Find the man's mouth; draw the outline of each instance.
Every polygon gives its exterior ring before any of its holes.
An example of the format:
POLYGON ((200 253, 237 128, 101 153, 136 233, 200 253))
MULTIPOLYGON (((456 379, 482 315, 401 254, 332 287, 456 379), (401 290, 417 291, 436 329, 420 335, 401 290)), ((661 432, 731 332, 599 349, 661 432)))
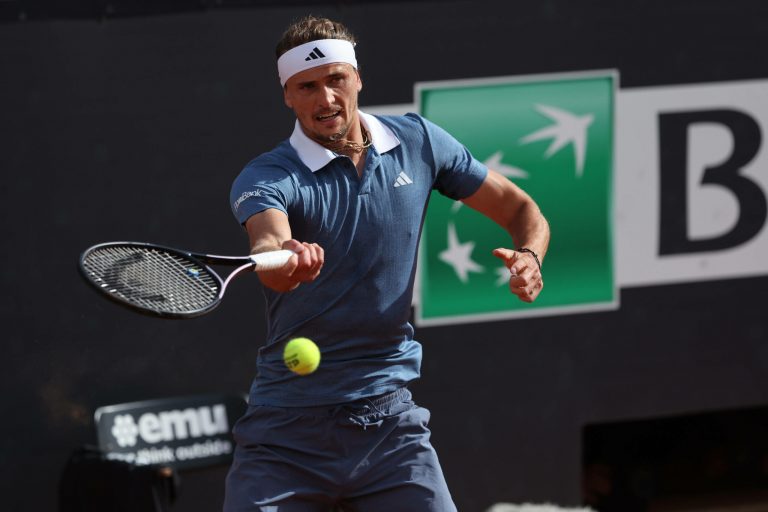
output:
POLYGON ((341 115, 341 111, 337 111, 332 113, 327 113, 319 115, 316 116, 315 119, 322 122, 331 120, 341 115))

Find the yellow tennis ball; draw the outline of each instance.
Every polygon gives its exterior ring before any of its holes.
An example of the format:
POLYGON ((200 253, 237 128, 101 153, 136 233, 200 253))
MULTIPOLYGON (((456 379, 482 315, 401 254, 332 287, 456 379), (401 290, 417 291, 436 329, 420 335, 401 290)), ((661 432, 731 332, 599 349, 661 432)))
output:
POLYGON ((321 357, 319 348, 313 341, 305 337, 299 337, 290 340, 285 347, 283 355, 285 365, 292 371, 300 375, 307 375, 315 371, 319 365, 321 357))

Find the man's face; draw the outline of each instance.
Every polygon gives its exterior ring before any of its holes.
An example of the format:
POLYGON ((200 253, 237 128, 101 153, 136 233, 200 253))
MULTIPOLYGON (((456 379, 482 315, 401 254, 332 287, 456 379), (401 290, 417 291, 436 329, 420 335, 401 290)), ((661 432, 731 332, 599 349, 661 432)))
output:
POLYGON ((306 135, 321 144, 351 137, 350 130, 358 130, 357 99, 362 83, 357 70, 346 62, 320 66, 303 71, 289 78, 284 87, 284 97, 286 105, 293 110, 306 135))

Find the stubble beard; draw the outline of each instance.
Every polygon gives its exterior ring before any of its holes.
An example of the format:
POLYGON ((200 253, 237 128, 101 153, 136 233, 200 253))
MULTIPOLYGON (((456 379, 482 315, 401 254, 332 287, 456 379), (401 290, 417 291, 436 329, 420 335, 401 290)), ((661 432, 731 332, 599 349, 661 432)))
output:
POLYGON ((341 141, 344 141, 346 136, 348 133, 350 128, 350 124, 341 127, 339 131, 331 135, 327 136, 317 134, 315 140, 322 145, 331 144, 337 144, 341 141))
POLYGON ((351 141, 346 138, 352 126, 353 121, 350 121, 349 123, 341 127, 339 131, 330 135, 324 135, 316 133, 313 139, 321 145, 334 152, 342 154, 359 153, 363 150, 361 144, 351 141))

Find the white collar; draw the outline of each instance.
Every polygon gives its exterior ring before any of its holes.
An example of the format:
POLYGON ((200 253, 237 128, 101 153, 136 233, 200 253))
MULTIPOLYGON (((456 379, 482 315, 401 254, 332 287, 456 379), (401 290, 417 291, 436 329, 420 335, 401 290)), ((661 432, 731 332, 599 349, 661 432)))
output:
MULTIPOLYGON (((303 131, 297 119, 292 135, 289 140, 291 145, 296 151, 301 160, 312 172, 316 172, 340 155, 322 146, 308 137, 303 131)), ((370 134, 373 145, 380 155, 398 146, 400 142, 391 130, 374 116, 358 111, 361 122, 370 134)))

